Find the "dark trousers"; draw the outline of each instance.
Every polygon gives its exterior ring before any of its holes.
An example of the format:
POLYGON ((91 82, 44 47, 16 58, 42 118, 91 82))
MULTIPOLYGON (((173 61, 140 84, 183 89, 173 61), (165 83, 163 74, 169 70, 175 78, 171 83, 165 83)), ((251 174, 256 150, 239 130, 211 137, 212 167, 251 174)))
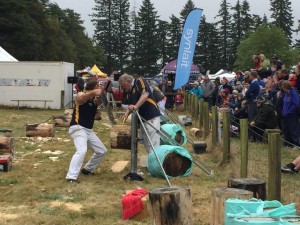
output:
POLYGON ((299 146, 300 146, 300 141, 299 143, 300 135, 300 126, 299 119, 298 115, 290 115, 286 117, 283 117, 282 120, 282 129, 284 136, 284 137, 287 142, 285 142, 285 145, 288 146, 292 147, 294 145, 299 146), (293 145, 291 145, 292 143, 293 145))

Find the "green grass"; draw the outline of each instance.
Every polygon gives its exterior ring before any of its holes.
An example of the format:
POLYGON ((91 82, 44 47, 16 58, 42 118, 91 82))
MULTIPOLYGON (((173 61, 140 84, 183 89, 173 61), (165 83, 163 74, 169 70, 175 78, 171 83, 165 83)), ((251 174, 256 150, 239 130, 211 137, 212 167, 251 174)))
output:
MULTIPOLYGON (((74 146, 68 135, 68 128, 57 128, 53 139, 48 140, 33 138, 26 138, 25 124, 34 123, 53 122, 49 119, 53 115, 63 114, 63 110, 47 110, 2 108, 0 112, 0 129, 12 129, 16 147, 16 154, 11 172, 5 173, 0 173, 0 180, 1 224, 18 225, 26 225, 39 224, 48 225, 81 224, 121 225, 125 224, 138 225, 150 224, 151 216, 142 221, 122 221, 121 217, 122 211, 121 199, 126 190, 130 190, 140 187, 150 190, 169 186, 165 179, 152 177, 144 168, 139 168, 144 174, 144 181, 124 181, 122 177, 130 171, 130 164, 120 173, 113 173, 110 168, 118 160, 130 160, 130 150, 110 149, 110 129, 104 112, 102 121, 96 121, 94 129, 100 138, 108 148, 108 153, 104 161, 95 172, 96 176, 79 176, 80 184, 71 184, 66 182, 65 178, 69 165, 70 160, 74 152, 74 146), (42 153, 48 151, 62 151, 61 155, 52 155, 42 153), (59 161, 52 161, 49 157, 57 156, 59 161)), ((209 149, 207 154, 195 155, 202 162, 214 171, 214 176, 209 176, 196 166, 188 177, 170 179, 172 186, 190 187, 192 195, 193 220, 195 225, 209 225, 210 217, 211 190, 220 187, 226 187, 228 179, 240 176, 237 168, 239 155, 237 155, 239 139, 233 139, 231 144, 232 148, 232 161, 228 164, 220 164, 222 159, 221 148, 209 149)), ((267 166, 263 165, 258 167, 266 157, 267 145, 256 144, 250 143, 251 173, 260 175, 265 174, 267 166), (264 171, 255 171, 256 166, 264 171), (260 158, 255 156, 259 154, 260 158)), ((284 149, 282 160, 288 162, 299 153, 284 149)), ((288 182, 295 184, 295 176, 288 175, 283 178, 288 182)), ((139 144, 138 156, 146 155, 145 150, 139 144)), ((85 162, 89 159, 92 152, 88 151, 85 162)), ((191 146, 187 145, 187 149, 191 151, 191 146)))

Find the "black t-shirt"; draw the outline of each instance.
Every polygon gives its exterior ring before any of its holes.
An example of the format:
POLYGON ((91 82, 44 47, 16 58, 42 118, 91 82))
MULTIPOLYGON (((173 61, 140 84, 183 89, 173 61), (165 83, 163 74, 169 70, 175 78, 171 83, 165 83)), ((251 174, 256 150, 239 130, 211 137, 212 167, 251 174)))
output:
POLYGON ((129 99, 128 103, 134 105, 137 103, 143 93, 147 92, 150 94, 149 95, 146 101, 140 106, 139 111, 140 116, 144 118, 146 120, 150 120, 158 116, 160 116, 160 112, 158 107, 154 99, 154 97, 148 84, 141 78, 137 78, 139 79, 134 80, 134 84, 129 94, 129 99))
POLYGON ((97 106, 94 102, 92 98, 85 103, 81 105, 77 105, 77 103, 75 106, 70 124, 70 126, 75 125, 80 125, 86 128, 91 129, 93 128, 94 121, 96 112, 97 110, 97 106))

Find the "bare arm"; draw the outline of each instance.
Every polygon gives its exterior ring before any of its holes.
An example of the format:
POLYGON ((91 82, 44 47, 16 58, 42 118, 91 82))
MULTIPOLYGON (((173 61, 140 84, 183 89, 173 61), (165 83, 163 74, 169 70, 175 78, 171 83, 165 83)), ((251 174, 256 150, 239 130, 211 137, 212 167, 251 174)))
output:
POLYGON ((100 95, 102 91, 101 89, 96 89, 86 92, 79 92, 76 97, 75 102, 76 104, 80 105, 84 104, 87 100, 93 97, 96 97, 100 95))

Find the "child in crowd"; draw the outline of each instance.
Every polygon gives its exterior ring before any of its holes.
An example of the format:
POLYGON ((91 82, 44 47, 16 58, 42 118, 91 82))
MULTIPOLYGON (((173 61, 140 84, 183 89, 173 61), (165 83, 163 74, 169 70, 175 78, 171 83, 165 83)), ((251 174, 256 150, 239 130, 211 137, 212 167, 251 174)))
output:
POLYGON ((297 78, 295 73, 291 73, 290 75, 289 73, 289 79, 288 79, 291 84, 292 87, 295 87, 296 86, 297 78))
POLYGON ((181 110, 183 109, 183 105, 184 97, 183 92, 181 88, 180 87, 175 95, 175 106, 176 110, 180 109, 181 110))

